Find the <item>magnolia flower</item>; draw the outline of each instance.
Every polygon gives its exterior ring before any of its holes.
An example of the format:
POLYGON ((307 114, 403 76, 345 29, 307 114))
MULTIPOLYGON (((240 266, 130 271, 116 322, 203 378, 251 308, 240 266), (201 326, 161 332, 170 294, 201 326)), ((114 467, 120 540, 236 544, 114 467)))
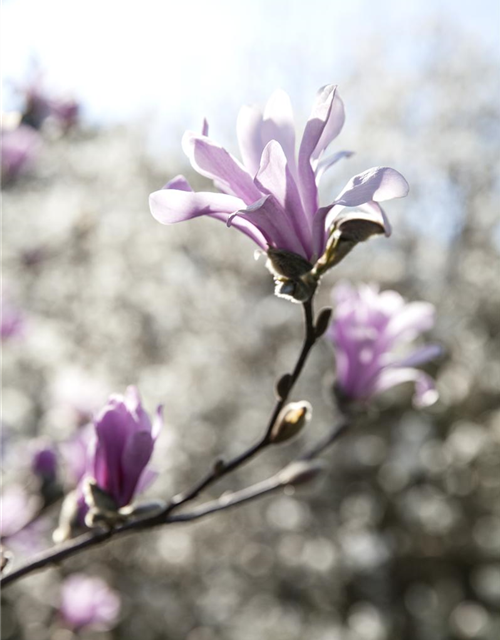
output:
POLYGON ((23 123, 35 129, 40 129, 49 117, 66 129, 76 124, 79 115, 80 107, 77 101, 71 97, 58 95, 52 92, 45 86, 41 77, 37 77, 23 87, 19 87, 19 92, 24 95, 25 105, 22 120, 23 123))
POLYGON ((406 303, 399 293, 392 291, 379 292, 376 286, 362 285, 357 288, 342 283, 333 290, 335 309, 332 323, 327 334, 335 345, 337 372, 337 391, 342 400, 366 400, 396 385, 406 382, 413 382, 415 386, 414 405, 421 407, 433 404, 438 396, 432 378, 415 367, 437 357, 442 349, 436 345, 421 346, 408 353, 402 353, 419 334, 431 328, 434 323, 434 307, 430 303, 422 302, 406 303))
POLYGON ((112 628, 116 622, 120 611, 120 599, 117 593, 111 589, 103 580, 97 577, 89 577, 83 574, 73 574, 63 582, 61 593, 60 613, 65 623, 73 629, 91 628, 104 630, 112 628))
POLYGON ((24 315, 18 307, 9 298, 5 293, 0 296, 0 310, 1 314, 0 325, 0 335, 2 342, 15 337, 19 337, 23 335, 25 328, 25 319, 24 315))
POLYGON ((56 479, 58 467, 58 461, 56 449, 51 443, 41 441, 41 442, 34 443, 31 462, 31 468, 34 474, 43 480, 49 481, 53 481, 56 479))
POLYGON ((220 193, 194 192, 184 176, 178 176, 150 196, 151 213, 161 224, 171 224, 204 215, 220 220, 246 234, 263 250, 267 252, 278 275, 297 277, 311 270, 315 262, 324 254, 333 229, 342 231, 344 245, 335 262, 346 254, 347 243, 355 244, 376 232, 390 234, 390 226, 378 202, 406 196, 409 187, 402 175, 389 167, 375 167, 353 177, 330 204, 319 206, 318 187, 322 174, 340 159, 352 154, 344 150, 325 157, 324 152, 341 131, 345 117, 343 104, 334 85, 328 85, 319 91, 301 140, 297 158, 295 154, 296 136, 290 98, 282 91, 278 91, 271 97, 263 113, 257 107, 243 107, 238 116, 237 131, 242 163, 208 136, 208 124, 204 124, 202 135, 187 131, 183 139, 183 148, 193 167, 200 174, 211 179, 220 193), (345 212, 346 208, 357 208, 356 212, 345 212))
POLYGON ((28 494, 22 487, 15 485, 2 488, 1 499, 0 522, 0 538, 8 538, 16 534, 28 524, 36 513, 39 506, 36 499, 28 494))
POLYGON ((71 437, 60 445, 60 449, 64 463, 70 486, 75 487, 85 475, 89 462, 89 457, 88 453, 90 443, 93 439, 94 433, 93 425, 90 423, 79 428, 73 433, 71 437))
POLYGON ((29 169, 36 157, 40 146, 41 140, 39 133, 29 126, 22 124, 13 128, 2 128, 1 170, 3 180, 8 181, 14 179, 29 169))
POLYGON ((153 451, 154 445, 162 425, 161 407, 158 407, 153 424, 142 407, 137 389, 129 386, 125 396, 114 395, 109 398, 108 402, 94 420, 95 436, 89 446, 86 474, 83 479, 90 478, 113 500, 117 508, 127 505, 132 501, 134 495, 150 483, 156 475, 147 466, 153 451))

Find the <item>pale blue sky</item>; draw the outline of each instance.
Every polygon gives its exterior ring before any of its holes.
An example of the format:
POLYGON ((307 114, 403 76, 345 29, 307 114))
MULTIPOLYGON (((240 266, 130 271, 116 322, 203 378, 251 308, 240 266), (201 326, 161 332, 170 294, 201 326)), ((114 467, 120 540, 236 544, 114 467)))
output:
MULTIPOLYGON (((418 33, 414 29, 417 24, 438 23, 445 27, 453 24, 482 43, 494 55, 500 57, 500 2, 496 0, 333 0, 210 0, 142 0, 138 2, 117 0, 4 0, 2 7, 2 63, 4 81, 24 76, 32 58, 38 58, 46 70, 50 83, 72 91, 84 102, 87 118, 99 121, 122 120, 143 114, 179 124, 180 129, 195 125, 205 113, 215 125, 218 119, 233 119, 237 108, 242 102, 263 102, 278 85, 288 91, 299 110, 309 108, 310 97, 318 87, 328 82, 340 82, 349 73, 352 57, 375 33, 390 44, 393 69, 414 65, 419 49, 418 33)), ((5 95, 5 106, 9 106, 9 91, 5 95)))

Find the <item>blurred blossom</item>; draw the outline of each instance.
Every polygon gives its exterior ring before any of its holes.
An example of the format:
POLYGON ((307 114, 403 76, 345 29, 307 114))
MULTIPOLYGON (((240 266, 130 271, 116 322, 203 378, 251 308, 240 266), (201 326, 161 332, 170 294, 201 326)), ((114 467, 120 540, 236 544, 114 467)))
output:
POLYGON ((365 401, 394 386, 409 381, 415 384, 414 404, 419 407, 431 405, 437 400, 437 393, 432 378, 415 367, 439 356, 442 349, 436 345, 424 345, 403 356, 399 354, 421 333, 434 325, 434 307, 430 303, 422 302, 406 303, 400 294, 394 291, 379 292, 375 285, 362 285, 357 288, 342 283, 334 289, 333 294, 335 305, 334 318, 327 335, 335 345, 337 374, 337 392, 342 401, 358 400, 365 401))
POLYGON ((142 407, 137 389, 129 386, 125 395, 112 395, 107 404, 94 420, 95 436, 90 444, 86 477, 93 478, 101 489, 108 493, 115 502, 117 507, 128 505, 136 493, 145 488, 157 475, 146 467, 153 452, 154 445, 162 426, 161 406, 158 407, 153 424, 142 407))
POLYGON ((36 500, 31 497, 19 486, 2 487, 1 504, 0 531, 0 537, 5 538, 14 535, 30 522, 37 510, 37 505, 36 500))
POLYGON ((72 98, 53 95, 48 89, 44 87, 40 78, 38 78, 20 90, 24 95, 25 103, 24 112, 22 118, 23 123, 35 129, 40 129, 45 121, 49 118, 53 118, 64 128, 68 128, 76 124, 79 113, 79 104, 72 98))
POLYGON ((32 128, 21 123, 20 125, 13 128, 6 128, 2 127, 1 169, 3 181, 9 181, 14 179, 21 175, 29 169, 36 157, 40 146, 41 140, 39 133, 32 128))
POLYGON ((7 298, 5 294, 2 294, 0 301, 1 307, 1 319, 0 328, 2 341, 7 340, 13 337, 22 335, 25 327, 25 322, 23 313, 7 298))
POLYGON ((340 151, 324 158, 324 152, 341 131, 345 118, 343 104, 334 85, 328 85, 319 90, 296 156, 296 133, 289 95, 280 90, 274 93, 263 112, 257 107, 244 106, 240 111, 237 124, 237 134, 243 163, 239 161, 208 137, 208 126, 205 121, 202 134, 187 132, 183 139, 183 148, 196 172, 213 180, 220 193, 202 192, 194 193, 184 176, 177 176, 150 197, 151 213, 161 224, 170 224, 204 215, 220 220, 246 234, 264 251, 268 251, 273 266, 284 276, 300 276, 311 270, 315 261, 324 254, 331 231, 336 230, 353 244, 375 233, 390 233, 390 226, 378 202, 408 195, 408 183, 396 170, 385 167, 374 167, 352 178, 328 206, 319 207, 318 186, 323 173, 343 157, 349 156, 352 152, 340 151), (354 213, 342 213, 346 207, 359 209, 354 213), (275 254, 276 250, 290 253, 294 256, 275 254))
POLYGON ((97 577, 89 577, 83 574, 73 574, 63 582, 61 594, 60 614, 67 625, 76 630, 86 627, 103 630, 111 629, 116 623, 120 609, 120 599, 117 593, 113 590, 101 579, 97 577))
POLYGON ((49 481, 55 481, 57 474, 57 469, 58 463, 56 450, 54 446, 49 443, 39 443, 34 445, 34 449, 31 462, 31 467, 34 474, 44 480, 49 481))
POLYGON ((71 98, 60 98, 51 100, 50 104, 51 112, 51 116, 64 128, 69 128, 73 126, 77 123, 80 111, 80 106, 78 102, 71 98))
POLYGON ((77 485, 84 475, 87 468, 88 460, 88 450, 94 432, 92 424, 88 424, 78 429, 74 435, 68 440, 62 443, 60 448, 67 472, 68 472, 70 482, 73 486, 77 485))
POLYGON ((96 412, 103 403, 106 397, 103 391, 104 383, 98 379, 76 368, 61 368, 51 388, 51 405, 57 410, 69 413, 68 419, 75 419, 82 423, 87 422, 95 411, 96 412))

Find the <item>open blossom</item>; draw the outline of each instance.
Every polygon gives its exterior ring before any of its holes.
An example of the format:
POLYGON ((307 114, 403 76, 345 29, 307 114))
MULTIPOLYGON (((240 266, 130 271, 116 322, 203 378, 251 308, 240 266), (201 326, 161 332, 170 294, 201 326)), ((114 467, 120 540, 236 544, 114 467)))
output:
POLYGON ((83 479, 92 477, 99 487, 111 497, 118 508, 129 504, 137 492, 144 488, 154 479, 155 475, 147 466, 152 454, 155 442, 162 426, 161 407, 158 407, 153 423, 142 407, 138 392, 135 387, 128 387, 125 396, 114 395, 109 398, 108 402, 94 420, 95 435, 89 446, 86 473, 83 479))
POLYGON ((342 283, 333 290, 335 306, 334 317, 327 334, 335 346, 337 373, 337 390, 341 399, 365 401, 390 388, 404 382, 413 382, 415 386, 414 404, 418 406, 427 406, 437 401, 437 393, 432 378, 415 367, 441 355, 441 348, 436 345, 425 345, 408 352, 409 344, 423 332, 430 329, 434 323, 434 307, 430 303, 422 302, 406 303, 399 293, 392 291, 379 292, 376 286, 362 285, 357 288, 342 283))
POLYGON ((73 629, 91 628, 104 630, 112 628, 116 622, 120 611, 120 599, 117 593, 111 589, 103 580, 97 577, 90 577, 83 574, 73 574, 63 582, 61 593, 60 613, 65 623, 73 629))
POLYGON ((263 113, 257 107, 243 107, 239 113, 237 131, 242 163, 209 137, 206 123, 201 135, 191 132, 184 134, 183 148, 193 167, 200 174, 211 179, 220 193, 194 192, 184 176, 178 176, 150 196, 151 213, 160 223, 170 224, 205 215, 235 227, 248 236, 264 251, 275 250, 290 252, 305 261, 304 269, 312 269, 314 263, 324 254, 332 227, 346 233, 350 246, 374 233, 390 233, 390 226, 379 202, 406 196, 409 186, 401 174, 389 167, 375 167, 353 177, 328 206, 319 206, 318 187, 322 175, 341 158, 352 154, 344 150, 325 157, 325 151, 341 131, 345 117, 343 104, 334 85, 328 85, 319 91, 296 154, 296 135, 290 99, 283 91, 274 92, 263 113))

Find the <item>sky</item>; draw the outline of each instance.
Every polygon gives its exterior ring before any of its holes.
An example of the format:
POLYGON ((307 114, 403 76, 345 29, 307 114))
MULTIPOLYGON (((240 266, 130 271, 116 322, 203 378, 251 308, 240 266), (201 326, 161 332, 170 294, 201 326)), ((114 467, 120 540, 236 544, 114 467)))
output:
POLYGON ((243 102, 261 102, 278 86, 284 87, 299 104, 306 94, 306 106, 317 87, 331 81, 340 82, 348 71, 350 57, 374 32, 391 41, 395 65, 410 65, 419 47, 414 35, 407 37, 415 23, 456 21, 459 26, 477 37, 499 58, 500 4, 497 0, 323 0, 210 0, 140 0, 4 0, 2 7, 2 77, 7 86, 4 102, 7 108, 10 100, 9 83, 24 77, 33 60, 39 60, 51 84, 72 92, 83 101, 89 118, 101 121, 117 121, 160 112, 166 117, 198 118, 201 107, 217 118, 222 109, 232 109, 243 102))

